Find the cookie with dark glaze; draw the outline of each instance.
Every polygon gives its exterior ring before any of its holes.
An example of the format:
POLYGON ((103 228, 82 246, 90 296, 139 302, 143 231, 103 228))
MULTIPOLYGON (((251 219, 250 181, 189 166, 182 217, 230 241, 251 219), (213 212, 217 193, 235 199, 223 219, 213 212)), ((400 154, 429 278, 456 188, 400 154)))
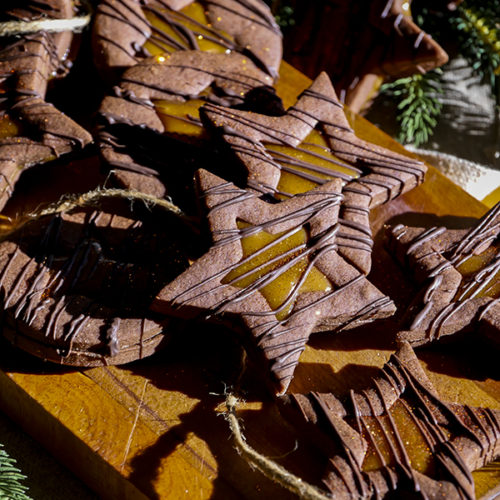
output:
POLYGON ((340 210, 339 253, 360 270, 366 274, 370 271, 372 242, 369 221, 369 209, 394 198, 411 189, 423 181, 426 169, 423 163, 359 139, 352 130, 326 73, 322 73, 283 116, 267 116, 252 112, 228 110, 216 105, 208 104, 202 109, 202 114, 221 135, 232 157, 236 158, 248 173, 248 186, 261 193, 267 193, 278 199, 284 199, 301 192, 305 192, 334 178, 339 178, 343 184, 342 193, 344 197, 340 210))
MULTIPOLYGON (((329 0, 318 2, 313 7, 299 0, 286 0, 294 9, 294 15, 301 21, 286 29, 285 46, 285 59, 312 78, 320 71, 325 70, 332 80, 340 100, 356 112, 360 111, 375 94, 382 78, 395 78, 424 73, 446 63, 449 58, 441 46, 428 34, 423 31, 411 18, 410 0, 329 0)), ((438 2, 428 2, 429 8, 435 9, 438 2)))
POLYGON ((148 311, 149 303, 164 282, 172 279, 189 266, 185 249, 172 241, 171 234, 175 233, 180 239, 186 227, 178 219, 155 208, 152 212, 138 206, 131 212, 129 200, 102 202, 98 208, 76 208, 25 222, 4 237, 0 245, 0 286, 4 325, 3 335, 20 348, 32 354, 53 362, 70 365, 93 366, 124 363, 148 356, 165 344, 166 338, 163 331, 169 320, 148 311))
POLYGON ((212 247, 185 272, 161 290, 152 303, 152 309, 157 312, 188 318, 212 319, 229 323, 233 329, 242 331, 250 352, 261 359, 273 391, 279 394, 285 392, 310 334, 314 331, 337 331, 354 327, 376 319, 392 315, 395 309, 394 304, 367 280, 365 276, 344 261, 337 251, 337 238, 340 227, 336 222, 341 198, 339 180, 335 179, 309 192, 297 195, 279 204, 272 204, 260 199, 257 193, 242 189, 206 171, 200 171, 197 175, 201 193, 208 210, 208 221, 213 240, 212 247))
POLYGON ((438 340, 443 337, 461 332, 484 335, 500 348, 500 203, 493 208, 471 229, 447 229, 443 227, 435 227, 430 229, 410 227, 399 225, 387 230, 387 243, 399 261, 405 266, 410 267, 421 290, 407 312, 408 323, 404 326, 409 330, 400 333, 399 338, 408 341, 415 346, 438 340))
MULTIPOLYGON (((92 136, 76 123, 45 100, 48 81, 59 74, 63 75, 67 72, 66 59, 73 35, 69 32, 57 33, 38 32, 14 37, 0 37, 0 209, 4 206, 12 193, 15 184, 24 169, 53 159, 65 153, 82 148, 92 140, 92 136)), ((73 2, 69 0, 43 0, 34 2, 23 2, 23 6, 11 7, 7 5, 0 15, 0 21, 31 21, 46 18, 70 18, 74 16, 73 2)))
POLYGON ((207 102, 217 102, 229 106, 242 105, 250 97, 260 91, 267 95, 273 92, 270 86, 272 79, 260 70, 247 58, 238 54, 212 54, 199 51, 184 51, 145 60, 125 72, 119 86, 115 88, 115 96, 106 96, 100 108, 100 115, 105 124, 100 134, 100 147, 104 160, 112 171, 112 177, 119 186, 134 189, 160 197, 166 194, 165 182, 173 183, 175 176, 182 175, 187 184, 191 185, 192 176, 200 161, 206 166, 213 154, 213 146, 208 140, 198 114, 198 107, 207 102), (164 154, 168 148, 168 158, 164 154))
POLYGON ((93 32, 93 43, 96 62, 113 82, 125 68, 135 65, 146 57, 183 50, 204 50, 210 52, 238 52, 248 57, 272 78, 277 78, 282 52, 281 33, 267 5, 262 0, 202 0, 193 2, 192 0, 103 0, 97 9, 93 32))
POLYGON ((500 410, 467 406, 442 401, 421 366, 409 344, 403 343, 382 369, 380 374, 364 391, 352 391, 344 402, 331 393, 290 394, 277 399, 282 413, 296 428, 299 441, 302 435, 314 440, 325 460, 325 472, 323 476, 323 486, 332 497, 339 500, 380 499, 395 493, 398 498, 415 497, 427 499, 475 499, 474 484, 471 472, 482 467, 500 456, 500 410))

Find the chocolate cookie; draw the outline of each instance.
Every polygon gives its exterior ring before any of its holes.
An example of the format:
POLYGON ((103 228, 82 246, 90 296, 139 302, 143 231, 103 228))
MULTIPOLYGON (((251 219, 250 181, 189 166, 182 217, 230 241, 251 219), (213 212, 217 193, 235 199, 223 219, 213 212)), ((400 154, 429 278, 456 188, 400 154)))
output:
POLYGON ((188 267, 186 248, 177 245, 170 235, 175 233, 179 240, 186 231, 185 226, 174 216, 156 209, 151 212, 138 206, 130 212, 130 201, 103 202, 99 208, 78 208, 44 216, 24 223, 7 235, 0 244, 0 286, 4 325, 3 333, 11 342, 30 353, 54 362, 72 365, 90 366, 124 363, 151 355, 165 340, 163 330, 168 321, 148 311, 149 303, 161 286, 188 267))
POLYGON ((269 194, 279 201, 300 193, 304 193, 335 178, 341 179, 344 198, 340 211, 339 252, 362 272, 368 273, 370 268, 372 243, 369 222, 369 210, 411 189, 423 181, 426 168, 423 163, 359 139, 350 126, 326 73, 322 73, 283 116, 267 116, 251 112, 230 110, 208 103, 202 110, 203 114, 221 134, 233 157, 237 158, 248 172, 248 186, 259 192, 269 194))
MULTIPOLYGON (((355 2, 348 0, 324 0, 316 2, 313 6, 299 0, 286 0, 294 9, 294 15, 299 22, 286 30, 285 43, 285 59, 312 78, 320 71, 325 70, 331 78, 341 101, 357 112, 372 98, 383 77, 396 78, 426 72, 447 63, 448 56, 441 46, 426 33, 412 20, 409 0, 359 0, 355 2)), ((437 1, 428 2, 430 8, 436 8, 437 1)))
POLYGON ((408 227, 400 225, 388 229, 388 244, 400 262, 411 268, 417 281, 423 287, 408 312, 409 330, 399 334, 400 338, 418 346, 459 332, 471 332, 484 334, 500 347, 500 202, 482 218, 474 229, 453 230, 442 227, 436 227, 429 229, 408 227))
POLYGON ((422 368, 408 343, 403 343, 401 347, 390 359, 370 386, 362 391, 352 391, 344 403, 331 393, 292 394, 279 399, 282 412, 297 428, 299 439, 314 439, 325 459, 326 472, 323 477, 324 486, 334 499, 383 498, 395 492, 394 498, 465 499, 475 499, 474 484, 471 472, 500 457, 500 411, 442 402, 422 368))
POLYGON ((199 1, 183 0, 103 0, 97 10, 94 26, 93 37, 95 57, 98 65, 109 73, 114 82, 124 69, 136 64, 146 57, 171 53, 181 50, 198 50, 220 53, 240 52, 249 58, 274 79, 277 76, 282 54, 281 33, 267 5, 260 0, 203 0, 199 1))
POLYGON ((154 311, 189 318, 213 318, 218 321, 228 321, 233 328, 245 330, 247 343, 256 356, 262 358, 274 392, 285 392, 310 334, 314 331, 337 331, 357 326, 375 319, 392 315, 395 309, 391 300, 385 296, 354 268, 345 262, 337 252, 337 238, 340 228, 336 222, 341 199, 339 179, 335 179, 307 193, 299 194, 279 205, 260 200, 257 193, 239 188, 205 171, 199 171, 198 180, 203 199, 209 209, 208 218, 214 243, 207 253, 193 263, 190 268, 162 290, 151 305, 154 311))
MULTIPOLYGON (((57 109, 51 104, 44 101, 48 82, 55 75, 67 72, 66 59, 72 38, 72 32, 51 33, 43 32, 0 38, 0 209, 4 206, 13 191, 14 185, 25 168, 54 159, 63 154, 84 146, 92 140, 91 135, 57 109)), ((74 15, 73 2, 69 0, 46 0, 42 1, 24 2, 24 7, 7 7, 0 15, 0 21, 31 21, 46 18, 70 18, 74 15)))
MULTIPOLYGON (((211 54, 198 51, 184 51, 145 60, 125 72, 119 87, 115 87, 115 96, 106 97, 101 105, 100 114, 106 123, 101 134, 101 151, 106 162, 113 171, 113 179, 122 187, 132 188, 160 197, 166 194, 165 184, 172 186, 180 179, 179 186, 191 186, 193 173, 198 166, 217 162, 213 158, 213 144, 207 140, 207 136, 199 118, 198 108, 206 102, 217 102, 229 106, 241 105, 262 93, 266 102, 272 102, 273 90, 269 86, 272 80, 245 57, 238 54, 211 54)), ((178 196, 180 204, 187 196, 178 196)), ((275 96, 275 102, 282 102, 275 96)))

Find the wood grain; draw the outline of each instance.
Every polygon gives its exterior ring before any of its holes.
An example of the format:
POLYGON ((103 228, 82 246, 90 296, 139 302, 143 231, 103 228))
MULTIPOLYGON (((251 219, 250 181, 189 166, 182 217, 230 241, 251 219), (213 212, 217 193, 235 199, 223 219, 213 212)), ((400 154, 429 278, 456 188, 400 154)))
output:
MULTIPOLYGON (((188 328, 176 335, 165 351, 149 359, 122 367, 107 367, 84 370, 63 369, 35 360, 4 343, 0 344, 0 408, 19 424, 104 498, 173 498, 225 499, 290 498, 289 494, 248 467, 235 451, 223 415, 224 392, 239 371, 240 349, 230 333, 211 328, 199 333, 188 328)), ((397 327, 397 318, 341 334, 316 334, 302 356, 290 391, 334 391, 340 394, 365 385, 394 350, 393 340, 397 327)), ((373 212, 372 222, 376 238, 376 256, 371 280, 403 306, 414 292, 401 271, 382 247, 381 228, 387 222, 417 222, 426 225, 447 222, 458 225, 485 212, 485 207, 430 167, 425 183, 420 187, 373 212)), ((500 408, 500 379, 497 359, 472 341, 464 341, 454 344, 433 346, 417 353, 444 400, 500 408)), ((321 471, 313 450, 307 443, 298 443, 291 429, 283 422, 260 382, 258 371, 251 364, 240 382, 247 392, 240 414, 244 421, 244 430, 250 444, 309 481, 319 483, 321 471)), ((309 83, 309 79, 283 63, 278 91, 288 107, 309 83)), ((500 462, 474 473, 478 497, 490 498, 500 484, 500 462)), ((349 119, 361 137, 406 154, 402 147, 360 117, 352 114, 349 119)), ((26 204, 33 206, 43 187, 35 195, 26 188, 26 204)), ((19 200, 10 206, 15 213, 23 203, 19 200)), ((49 177, 41 183, 51 184, 49 177)))

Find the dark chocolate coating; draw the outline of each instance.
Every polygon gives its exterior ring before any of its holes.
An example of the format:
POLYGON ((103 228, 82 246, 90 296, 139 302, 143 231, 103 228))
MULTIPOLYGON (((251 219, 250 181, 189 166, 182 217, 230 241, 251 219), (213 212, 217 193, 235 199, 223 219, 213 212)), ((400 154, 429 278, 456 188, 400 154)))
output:
POLYGON ((207 253, 192 264, 190 268, 161 291, 152 304, 152 309, 158 312, 189 318, 202 317, 228 321, 234 326, 240 323, 246 334, 247 345, 262 359, 275 393, 285 392, 310 334, 314 331, 337 331, 354 327, 376 319, 394 314, 394 304, 367 280, 365 276, 344 261, 337 251, 337 236, 341 227, 336 223, 341 199, 339 180, 334 180, 302 195, 298 195, 280 204, 272 204, 261 200, 255 192, 239 188, 205 171, 199 171, 198 180, 203 198, 209 211, 208 218, 214 244, 207 253), (243 255, 241 238, 262 231, 272 234, 284 232, 283 238, 301 229, 306 231, 307 241, 298 254, 291 254, 289 258, 283 259, 261 277, 245 288, 224 281, 228 274, 250 258, 243 255), (293 283, 286 300, 278 309, 273 309, 260 290, 302 258, 307 258, 307 267, 298 281, 293 283), (301 293, 299 288, 314 266, 331 284, 330 289, 301 293), (292 305, 290 313, 280 321, 276 315, 286 305, 292 305), (238 220, 250 224, 245 228, 238 228, 238 220))
POLYGON ((116 201, 102 206, 98 209, 76 209, 24 223, 0 242, 0 286, 5 325, 4 334, 11 342, 30 353, 57 363, 85 366, 123 363, 151 355, 165 340, 163 330, 169 321, 148 312, 149 303, 163 283, 172 279, 188 266, 185 249, 177 245, 172 233, 181 238, 183 224, 156 209, 152 213, 136 209, 133 213, 128 209, 129 201, 116 201))
POLYGON ((480 292, 482 288, 498 283, 498 274, 500 270, 500 202, 484 216, 475 227, 469 230, 454 230, 438 227, 428 229, 407 227, 400 225, 388 229, 388 245, 402 264, 411 268, 417 282, 423 287, 408 312, 408 330, 399 334, 400 339, 407 340, 415 346, 438 340, 442 337, 460 332, 470 331, 480 334, 484 331, 487 337, 499 346, 499 327, 500 297, 481 296, 480 292), (458 268, 468 257, 482 253, 487 250, 492 245, 494 250, 488 263, 471 276, 464 278, 458 268))
MULTIPOLYGON (((177 23, 168 12, 179 11, 193 0, 104 0, 99 5, 94 25, 93 36, 94 53, 98 65, 108 73, 114 82, 124 69, 134 65, 149 55, 141 48, 148 39, 160 47, 162 42, 168 41, 169 37, 150 23, 145 16, 145 10, 155 13, 178 32, 183 42, 170 40, 177 50, 198 50, 197 32, 177 23)), ((277 77, 282 54, 281 33, 267 5, 260 0, 201 0, 210 26, 204 28, 213 32, 212 36, 231 51, 239 52, 246 55, 273 78, 277 77), (218 32, 219 29, 233 37, 234 42, 218 32)))
POLYGON ((474 484, 471 472, 500 457, 500 411, 442 402, 422 369, 409 344, 403 343, 382 370, 380 375, 363 391, 351 391, 346 401, 342 402, 330 393, 291 394, 278 399, 282 414, 296 426, 299 439, 304 435, 318 443, 326 463, 326 471, 323 477, 324 486, 332 497, 339 500, 380 499, 396 491, 399 499, 408 496, 425 499, 475 499, 474 484), (402 431, 407 431, 410 424, 421 441, 421 449, 417 450, 402 438, 402 431), (412 463, 415 452, 428 453, 428 470, 416 470, 412 463), (374 453, 379 466, 364 467, 369 448, 374 453), (398 417, 390 410, 397 407, 407 417, 398 417))
POLYGON ((323 132, 332 152, 360 177, 353 179, 326 169, 322 170, 313 165, 309 166, 303 162, 298 166, 308 168, 308 172, 298 174, 320 185, 328 181, 316 173, 326 173, 343 180, 343 200, 340 211, 340 221, 345 242, 339 244, 339 253, 367 275, 371 265, 371 232, 369 222, 369 209, 390 200, 411 189, 423 181, 426 168, 423 163, 359 139, 351 128, 326 73, 322 73, 283 116, 267 116, 251 112, 230 110, 211 104, 205 106, 202 111, 208 120, 219 130, 226 145, 248 172, 248 186, 259 192, 285 196, 291 195, 277 190, 282 171, 287 171, 291 159, 273 157, 265 150, 264 143, 290 146, 297 149, 312 130, 317 127, 323 132))
MULTIPOLYGON (((0 116, 6 115, 21 124, 20 136, 0 138, 0 209, 5 206, 23 169, 58 157, 63 154, 83 147, 92 140, 91 135, 45 100, 48 80, 58 73, 64 74, 67 70, 64 63, 73 36, 71 32, 55 33, 42 32, 0 39, 0 87, 3 91, 0 100, 0 116)), ((57 18, 71 18, 74 14, 72 0, 43 0, 34 2, 24 2, 27 6, 10 9, 3 13, 2 20, 34 20, 46 17, 57 18)))

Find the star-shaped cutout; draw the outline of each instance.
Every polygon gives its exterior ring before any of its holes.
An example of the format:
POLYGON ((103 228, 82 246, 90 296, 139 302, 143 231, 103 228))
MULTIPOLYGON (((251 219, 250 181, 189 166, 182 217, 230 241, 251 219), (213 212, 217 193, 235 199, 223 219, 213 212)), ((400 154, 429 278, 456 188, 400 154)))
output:
POLYGON ((377 318, 392 315, 395 309, 393 303, 338 254, 336 242, 339 226, 336 222, 341 198, 339 180, 334 180, 306 193, 297 195, 283 203, 273 204, 259 199, 258 194, 238 187, 206 171, 198 171, 198 183, 208 209, 208 220, 213 239, 213 246, 187 270, 162 290, 153 302, 152 309, 165 314, 191 318, 202 316, 228 321, 233 328, 238 326, 247 332, 247 343, 260 357, 271 374, 273 390, 278 393, 285 392, 310 334, 314 331, 347 329, 377 318))
POLYGON ((313 78, 322 69, 329 74, 342 101, 354 111, 359 111, 373 94, 376 83, 381 77, 396 78, 413 74, 423 73, 447 63, 448 55, 435 40, 414 23, 410 14, 410 0, 374 0, 353 2, 349 0, 334 0, 314 7, 301 2, 294 2, 295 16, 302 21, 287 31, 285 39, 285 59, 313 78))
MULTIPOLYGON (((0 46, 0 210, 5 205, 12 193, 16 182, 25 168, 54 159, 63 154, 84 146, 92 141, 91 135, 71 119, 44 100, 49 79, 61 69, 72 39, 72 33, 68 32, 54 34, 43 31, 14 38, 2 38, 0 46)), ((9 20, 31 20, 43 17, 40 11, 51 17, 69 18, 74 15, 72 2, 65 0, 57 0, 51 10, 41 4, 37 7, 12 9, 6 13, 9 20)))
POLYGON ((278 399, 282 414, 299 429, 298 433, 306 435, 320 446, 327 462, 323 482, 329 493, 336 498, 354 499, 365 498, 382 498, 395 491, 399 498, 406 493, 426 498, 475 499, 472 472, 500 456, 500 410, 473 407, 443 402, 427 377, 409 344, 403 342, 400 349, 392 356, 377 378, 363 391, 351 391, 347 401, 342 402, 330 393, 291 394, 278 399))
POLYGON ((400 338, 408 341, 414 345, 421 345, 458 332, 471 330, 482 333, 499 346, 500 320, 500 202, 488 212, 474 228, 457 230, 436 227, 428 229, 408 227, 400 225, 388 229, 388 246, 393 249, 398 260, 412 268, 417 281, 423 285, 421 291, 408 311, 409 321, 409 330, 399 334, 400 338))
POLYGON ((369 210, 411 189, 423 181, 426 168, 423 163, 362 140, 355 135, 346 118, 345 114, 326 73, 322 73, 283 116, 269 116, 246 111, 232 110, 212 104, 205 105, 200 112, 214 126, 221 132, 223 139, 248 172, 248 186, 262 193, 271 193, 277 200, 305 192, 336 178, 342 179, 344 197, 340 212, 341 229, 338 242, 339 253, 366 275, 370 271, 372 242, 369 221, 369 210))

